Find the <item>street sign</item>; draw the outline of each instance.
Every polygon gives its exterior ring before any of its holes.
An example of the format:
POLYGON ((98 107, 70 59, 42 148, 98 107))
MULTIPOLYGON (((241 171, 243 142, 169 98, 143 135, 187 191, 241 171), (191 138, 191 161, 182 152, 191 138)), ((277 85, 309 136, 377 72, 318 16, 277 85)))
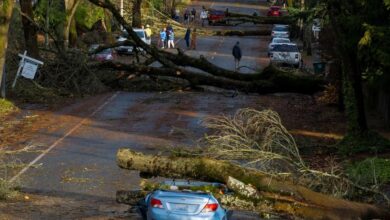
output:
POLYGON ((30 79, 34 79, 38 66, 39 65, 28 61, 25 61, 21 75, 25 77, 26 78, 30 79))
POLYGON ((38 65, 42 65, 44 64, 43 62, 33 58, 27 56, 27 51, 24 51, 24 54, 19 54, 19 58, 20 56, 22 58, 19 64, 18 70, 15 77, 12 87, 13 88, 15 87, 17 80, 20 75, 24 76, 26 78, 30 79, 34 79, 36 72, 38 68, 38 65))

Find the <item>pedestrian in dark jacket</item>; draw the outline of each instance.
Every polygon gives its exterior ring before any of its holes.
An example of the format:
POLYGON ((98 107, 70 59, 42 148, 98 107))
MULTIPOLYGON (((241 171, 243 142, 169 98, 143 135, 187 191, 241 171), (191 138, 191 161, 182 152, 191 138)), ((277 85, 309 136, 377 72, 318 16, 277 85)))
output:
POLYGON ((187 48, 188 50, 190 46, 190 39, 191 33, 191 29, 188 27, 186 31, 184 39, 185 39, 187 48))
POLYGON ((239 42, 237 42, 233 48, 232 51, 232 55, 234 56, 235 62, 235 68, 237 71, 239 67, 239 63, 241 59, 242 55, 241 50, 239 46, 239 42))

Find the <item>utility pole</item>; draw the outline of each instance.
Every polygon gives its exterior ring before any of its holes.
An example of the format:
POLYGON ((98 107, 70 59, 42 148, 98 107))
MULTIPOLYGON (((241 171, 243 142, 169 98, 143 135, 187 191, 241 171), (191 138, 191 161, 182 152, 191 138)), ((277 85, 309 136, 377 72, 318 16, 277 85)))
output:
POLYGON ((124 12, 124 8, 123 10, 124 6, 123 0, 120 0, 120 14, 123 18, 124 12))
MULTIPOLYGON (((123 1, 124 0, 120 0, 120 14, 123 18, 124 14, 124 10, 123 7, 124 9, 123 1)), ((122 25, 120 25, 121 30, 123 31, 124 29, 122 25)))

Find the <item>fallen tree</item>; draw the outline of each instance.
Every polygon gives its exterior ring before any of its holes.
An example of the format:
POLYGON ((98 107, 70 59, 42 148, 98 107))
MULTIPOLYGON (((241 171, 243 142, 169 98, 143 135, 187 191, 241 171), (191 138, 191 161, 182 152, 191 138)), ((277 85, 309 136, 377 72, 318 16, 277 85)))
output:
POLYGON ((132 75, 134 72, 152 75, 172 76, 178 78, 183 78, 187 80, 193 85, 210 85, 223 88, 234 89, 238 89, 243 91, 264 93, 283 92, 313 93, 319 91, 323 84, 322 80, 315 76, 300 74, 291 74, 288 72, 278 71, 267 71, 275 68, 270 67, 261 73, 251 74, 245 74, 225 69, 215 65, 202 56, 196 58, 186 55, 183 51, 179 49, 177 54, 161 50, 153 46, 149 46, 140 39, 129 24, 127 24, 114 5, 108 0, 88 0, 101 7, 108 9, 122 26, 126 29, 135 45, 141 48, 155 60, 162 64, 163 68, 156 68, 141 64, 133 64, 129 65, 114 63, 106 63, 101 66, 108 68, 125 71, 132 75), (195 71, 190 71, 187 67, 191 67, 205 72, 206 74, 195 71), (271 75, 276 72, 280 72, 279 74, 271 75))
POLYGON ((96 68, 102 69, 106 68, 127 71, 117 76, 112 76, 111 83, 128 78, 131 75, 135 74, 139 75, 160 76, 165 76, 179 78, 187 80, 192 86, 203 85, 213 86, 225 89, 236 90, 247 92, 252 92, 262 94, 277 92, 290 92, 306 94, 312 94, 322 89, 323 83, 322 79, 298 74, 293 72, 283 71, 272 66, 267 67, 262 73, 251 75, 252 80, 241 79, 231 79, 235 77, 224 77, 198 72, 183 68, 154 67, 143 64, 125 64, 117 62, 106 62, 90 65, 96 68))
POLYGON ((258 204, 264 201, 272 201, 271 205, 274 211, 282 212, 300 216, 306 219, 372 219, 376 218, 383 219, 390 219, 390 213, 372 205, 348 201, 331 197, 324 194, 318 193, 299 185, 288 179, 283 180, 259 171, 253 169, 245 168, 230 162, 211 159, 203 157, 183 157, 152 155, 147 155, 127 149, 120 149, 117 154, 117 163, 121 168, 133 170, 137 170, 144 174, 173 178, 191 178, 208 181, 216 181, 228 184, 232 190, 241 195, 244 200, 249 200, 258 204), (249 186, 256 190, 248 190, 249 186), (254 195, 259 195, 257 200, 254 195))

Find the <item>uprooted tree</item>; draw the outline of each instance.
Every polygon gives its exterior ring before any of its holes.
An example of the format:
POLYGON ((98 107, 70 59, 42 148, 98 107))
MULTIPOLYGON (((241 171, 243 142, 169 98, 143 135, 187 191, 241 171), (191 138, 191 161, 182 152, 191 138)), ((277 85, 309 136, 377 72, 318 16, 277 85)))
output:
MULTIPOLYGON (((356 185, 339 174, 310 170, 302 159, 294 139, 283 125, 277 113, 269 110, 259 111, 252 109, 241 109, 232 117, 224 116, 212 117, 204 120, 206 127, 214 131, 212 135, 207 135, 202 143, 202 148, 194 150, 172 148, 169 155, 146 155, 127 149, 120 149, 117 154, 117 163, 121 168, 140 171, 143 177, 160 176, 172 178, 187 178, 224 183, 236 194, 220 196, 221 202, 228 207, 249 210, 264 213, 280 212, 309 219, 388 219, 390 216, 389 212, 372 205, 344 200, 326 194, 335 193, 335 189, 344 193, 350 188, 357 187, 361 190, 367 190, 373 193, 377 192, 356 185)), ((117 201, 133 205, 145 195, 146 191, 117 191, 117 201)), ((156 188, 148 186, 144 190, 150 190, 156 188)), ((381 194, 388 201, 386 195, 381 194)))
MULTIPOLYGON (((260 205, 262 201, 272 201, 274 210, 300 216, 306 219, 371 219, 376 218, 385 219, 390 218, 390 213, 380 209, 375 206, 338 199, 319 193, 312 191, 289 180, 281 180, 261 172, 239 166, 229 162, 200 157, 196 158, 166 156, 146 155, 132 151, 128 149, 119 149, 117 156, 117 162, 120 167, 126 169, 135 170, 157 176, 176 178, 192 178, 209 181, 216 181, 229 184, 228 186, 243 198, 260 205), (252 195, 245 194, 246 189, 249 185, 253 186, 259 195, 257 198, 252 195), (243 187, 232 187, 232 181, 238 185, 243 187), (230 178, 237 179, 234 181, 230 178)), ((253 211, 262 211, 257 209, 255 205, 253 211)))

